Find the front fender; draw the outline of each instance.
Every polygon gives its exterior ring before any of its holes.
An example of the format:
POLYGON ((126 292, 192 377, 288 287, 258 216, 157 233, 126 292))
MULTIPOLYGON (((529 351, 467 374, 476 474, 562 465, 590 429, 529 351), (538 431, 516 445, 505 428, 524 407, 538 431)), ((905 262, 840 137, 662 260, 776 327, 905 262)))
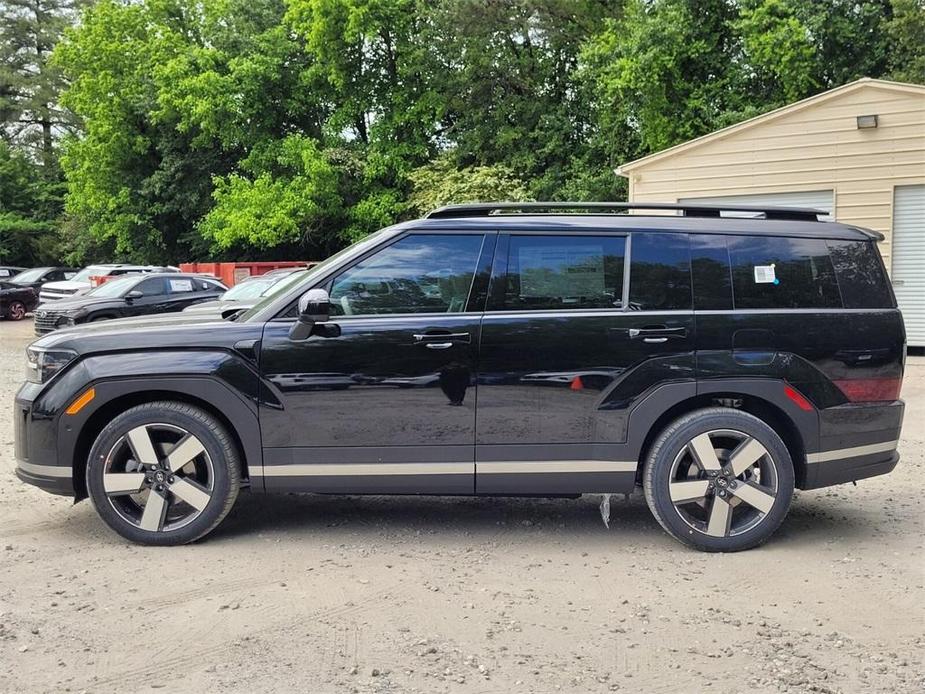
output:
POLYGON ((262 453, 258 414, 259 377, 254 365, 236 353, 220 350, 166 350, 153 352, 126 352, 87 357, 70 369, 35 401, 32 417, 46 417, 57 424, 53 427, 57 459, 74 461, 75 453, 87 445, 88 428, 96 429, 98 416, 109 417, 113 404, 122 399, 169 399, 172 392, 182 399, 202 402, 228 420, 241 444, 249 476, 259 487, 262 483, 262 453), (76 414, 68 415, 65 410, 76 398, 92 387, 95 392, 93 399, 76 414))

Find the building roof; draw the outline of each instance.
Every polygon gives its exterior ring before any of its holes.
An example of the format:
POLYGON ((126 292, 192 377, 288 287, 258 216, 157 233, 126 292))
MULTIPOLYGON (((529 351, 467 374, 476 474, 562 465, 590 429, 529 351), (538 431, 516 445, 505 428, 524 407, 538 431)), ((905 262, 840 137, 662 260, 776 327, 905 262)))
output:
POLYGON ((925 99, 925 86, 921 85, 868 78, 864 77, 858 80, 787 105, 738 123, 621 165, 615 171, 618 175, 627 176, 631 172, 654 162, 689 150, 745 130, 765 124, 808 107, 832 100, 861 89, 871 87, 921 95, 925 99))

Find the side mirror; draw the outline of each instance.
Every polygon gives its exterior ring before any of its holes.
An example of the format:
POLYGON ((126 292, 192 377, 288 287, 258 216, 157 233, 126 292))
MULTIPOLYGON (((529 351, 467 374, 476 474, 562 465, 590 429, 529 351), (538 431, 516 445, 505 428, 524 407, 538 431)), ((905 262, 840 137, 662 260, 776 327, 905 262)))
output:
POLYGON ((299 316, 297 321, 290 330, 289 337, 293 340, 304 340, 311 336, 315 325, 319 323, 326 323, 330 317, 330 297, 325 289, 311 289, 301 296, 298 303, 299 316))
POLYGON ((129 292, 123 297, 130 303, 135 300, 143 297, 145 295, 141 291, 137 290, 133 290, 129 292))

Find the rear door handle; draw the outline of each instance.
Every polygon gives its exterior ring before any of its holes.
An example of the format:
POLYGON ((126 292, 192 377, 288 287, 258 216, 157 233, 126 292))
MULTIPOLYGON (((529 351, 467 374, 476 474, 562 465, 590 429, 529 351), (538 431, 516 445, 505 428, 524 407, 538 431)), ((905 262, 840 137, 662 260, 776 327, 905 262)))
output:
POLYGON ((686 337, 687 331, 684 327, 671 328, 663 327, 654 327, 650 328, 630 328, 628 331, 630 339, 643 339, 643 341, 648 343, 659 342, 665 342, 670 338, 677 339, 686 337))

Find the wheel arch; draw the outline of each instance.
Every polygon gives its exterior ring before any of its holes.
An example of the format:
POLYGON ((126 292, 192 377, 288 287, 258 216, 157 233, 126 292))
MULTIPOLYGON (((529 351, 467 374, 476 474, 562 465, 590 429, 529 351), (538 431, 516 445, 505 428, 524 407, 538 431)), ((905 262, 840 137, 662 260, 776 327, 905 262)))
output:
POLYGON ((167 400, 181 402, 199 407, 217 419, 228 431, 240 454, 242 463, 241 478, 247 482, 250 478, 250 467, 262 465, 259 430, 256 414, 224 384, 207 378, 179 378, 175 379, 149 379, 126 381, 98 382, 91 385, 95 391, 95 407, 76 427, 68 424, 59 425, 59 443, 71 458, 75 499, 80 500, 87 497, 86 472, 86 460, 93 443, 106 424, 119 414, 130 408, 144 403, 167 400))
MULTIPOLYGON (((772 427, 785 443, 792 460, 797 487, 802 487, 806 479, 806 453, 817 449, 818 439, 818 417, 815 411, 810 413, 800 410, 800 414, 795 417, 789 413, 793 408, 788 408, 784 402, 760 392, 762 388, 771 394, 775 388, 765 381, 756 388, 754 384, 744 388, 733 383, 713 383, 708 390, 679 400, 664 410, 647 426, 639 450, 639 464, 637 468, 637 484, 641 479, 643 465, 657 435, 674 420, 695 410, 718 406, 745 411, 757 417, 772 427)), ((782 394, 784 382, 776 380, 772 382, 778 384, 782 394)))

